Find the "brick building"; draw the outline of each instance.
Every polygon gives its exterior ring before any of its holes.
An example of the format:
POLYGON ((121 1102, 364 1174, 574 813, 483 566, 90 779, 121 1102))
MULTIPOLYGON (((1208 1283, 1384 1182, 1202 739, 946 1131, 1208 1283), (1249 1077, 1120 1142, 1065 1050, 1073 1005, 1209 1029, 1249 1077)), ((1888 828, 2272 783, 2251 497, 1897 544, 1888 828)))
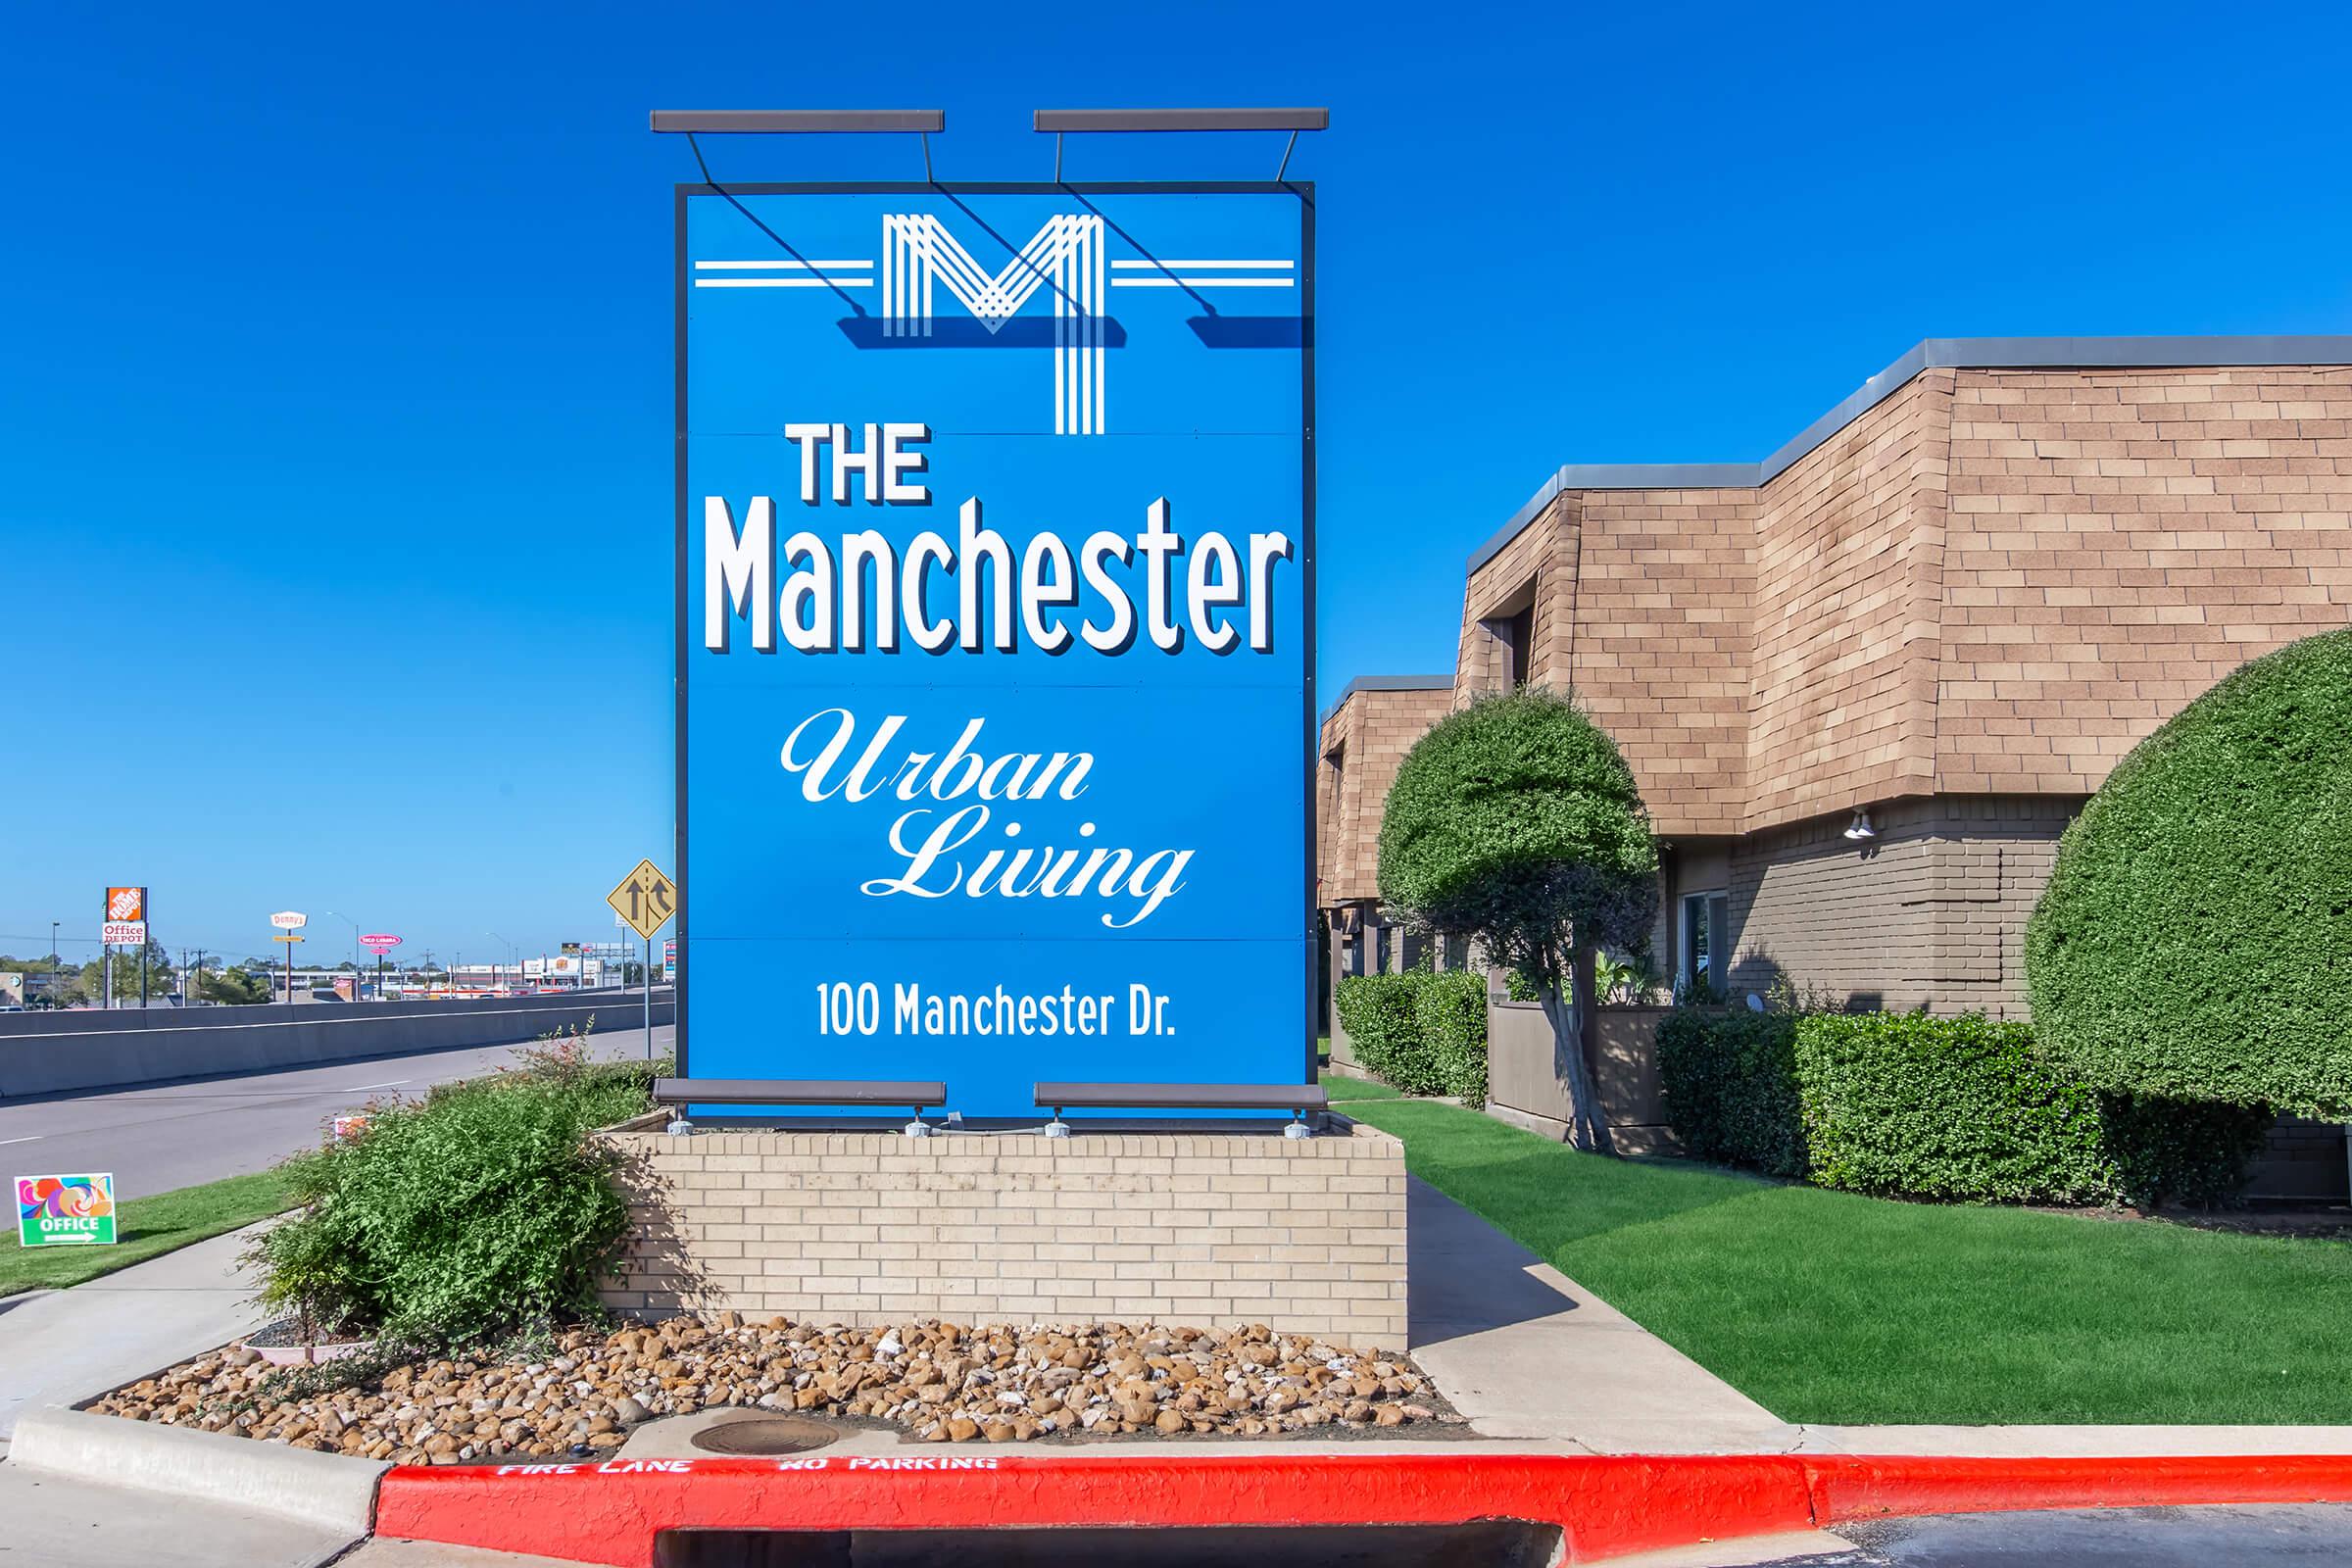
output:
POLYGON ((2024 1014, 2023 926, 2053 863, 2058 834, 2118 760, 2180 707, 2247 659, 2352 619, 2352 337, 1927 340, 1761 464, 1564 466, 1469 560, 1455 676, 1357 681, 1323 721, 1321 900, 1335 927, 1335 971, 1379 964, 1372 941, 1379 804, 1404 748, 1445 708, 1526 681, 1571 690, 1628 756, 1661 837, 1664 906, 1652 958, 1675 981, 1763 992, 1778 977, 1859 1004, 2024 1014))

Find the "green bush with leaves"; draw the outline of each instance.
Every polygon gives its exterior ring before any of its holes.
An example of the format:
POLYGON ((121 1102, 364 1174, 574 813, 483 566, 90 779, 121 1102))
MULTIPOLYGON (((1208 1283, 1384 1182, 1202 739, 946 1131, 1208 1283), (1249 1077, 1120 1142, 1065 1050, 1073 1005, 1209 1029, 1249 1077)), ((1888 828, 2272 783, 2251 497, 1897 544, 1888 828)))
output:
POLYGON ((1410 1092, 1446 1096, 1483 1108, 1487 1098, 1488 1070, 1487 984, 1484 975, 1455 969, 1424 975, 1416 996, 1416 1020, 1420 1046, 1415 1059, 1420 1077, 1429 1087, 1410 1092))
POLYGON ((2017 1202, 2096 1203, 2118 1196, 2097 1094, 2080 1080, 2048 1065, 2035 1052, 2031 1028, 1975 1015, 1958 1018, 1883 1014, 1808 1016, 1796 1024, 1795 1063, 1808 1150, 1816 1181, 1825 1186, 1871 1194, 2017 1202))
POLYGON ((2106 1096, 2040 1049, 2030 1026, 1973 1014, 1954 1018, 1877 1013, 1809 1015, 1797 1020, 1796 1063, 1807 1148, 1818 1183, 1856 1192, 1976 1201, 2088 1203, 2220 1200, 2235 1193, 2272 1118, 2259 1108, 2106 1096))
POLYGON ((2038 1049, 2030 1026, 1968 1015, 1718 1012, 1684 1008, 1659 1025, 1660 1065, 1671 1121, 1692 1155, 1862 1194, 1962 1201, 2088 1204, 2221 1201, 2237 1192, 2271 1119, 2262 1109, 2105 1095, 2038 1049))
MULTIPOLYGON (((1597 949, 1631 950, 1645 941, 1658 906, 1657 851, 1632 770, 1611 739, 1566 697, 1525 687, 1509 695, 1483 698, 1436 724, 1407 753, 1385 802, 1379 844, 1378 881, 1383 899, 1433 933, 1474 939, 1498 965, 1521 972, 1534 985, 1557 1043, 1582 1040, 1597 949)), ((1610 1149, 1608 1122, 1581 1049, 1559 1052, 1570 1101, 1571 1139, 1579 1149, 1610 1149)))
POLYGON ((1795 1019, 1786 1014, 1687 1007, 1675 1009, 1660 1021, 1656 1033, 1660 1076, 1669 1121, 1692 1157, 1753 1169, 1782 1178, 1801 1178, 1808 1169, 1794 1060, 1795 1019))
POLYGON ((301 1316, 321 1333, 365 1333, 418 1347, 474 1345, 599 1314, 595 1282, 622 1240, 627 1210, 611 1178, 616 1155, 587 1134, 648 1108, 650 1082, 664 1063, 589 1063, 582 1049, 567 1062, 559 1044, 555 1054, 507 1077, 439 1088, 423 1102, 377 1109, 364 1132, 295 1155, 281 1166, 300 1211, 256 1243, 265 1305, 301 1316))
POLYGON ((2055 871, 2028 926, 2027 966, 2035 1031, 2050 1054, 2107 1092, 2270 1106, 2330 1120, 2352 1119, 2352 628, 2308 638, 2243 666, 2187 707, 2125 758, 2064 836, 2055 871))
POLYGON ((1402 1088, 1397 1076, 1407 1072, 1419 1043, 1418 990, 1430 976, 1425 970, 1401 973, 1378 973, 1342 978, 1335 987, 1334 1005, 1355 1063, 1370 1075, 1402 1088))

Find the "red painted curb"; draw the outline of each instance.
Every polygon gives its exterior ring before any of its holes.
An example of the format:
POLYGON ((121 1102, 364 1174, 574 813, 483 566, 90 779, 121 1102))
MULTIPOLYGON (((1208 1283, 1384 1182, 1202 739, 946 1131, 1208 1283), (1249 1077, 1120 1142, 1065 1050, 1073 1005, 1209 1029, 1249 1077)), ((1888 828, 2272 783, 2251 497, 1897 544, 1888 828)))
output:
POLYGON ((2282 1501, 2352 1502, 2352 1456, 2069 1459, 1958 1458, 1930 1456, 1579 1456, 1458 1454, 1264 1456, 957 1453, 741 1459, 616 1460, 535 1467, 399 1467, 385 1474, 378 1495, 375 1531, 384 1536, 524 1552, 615 1568, 651 1568, 657 1534, 669 1529, 968 1529, 1067 1526, 1448 1524, 1510 1517, 1561 1526, 1571 1561, 1590 1562, 1642 1550, 1889 1515, 2069 1507, 2282 1501))
POLYGON ((1804 1528, 1811 1517, 1801 1466, 1775 1456, 1673 1458, 1450 1455, 1115 1457, 952 1454, 900 1457, 816 1456, 796 1460, 624 1460, 551 1469, 402 1467, 387 1473, 379 1491, 375 1530, 381 1535, 527 1552, 618 1568, 649 1568, 656 1533, 670 1529, 978 1529, 991 1527, 1364 1524, 1447 1524, 1501 1517, 1557 1523, 1568 1529, 1574 1557, 1586 1560, 1722 1535, 1804 1528))
POLYGON ((2204 1457, 2016 1458, 1911 1456, 1822 1456, 1808 1459, 1813 1505, 1824 1524, 1883 1516, 2082 1507, 2189 1505, 2223 1503, 2352 1501, 2352 1455, 2255 1455, 2204 1457))

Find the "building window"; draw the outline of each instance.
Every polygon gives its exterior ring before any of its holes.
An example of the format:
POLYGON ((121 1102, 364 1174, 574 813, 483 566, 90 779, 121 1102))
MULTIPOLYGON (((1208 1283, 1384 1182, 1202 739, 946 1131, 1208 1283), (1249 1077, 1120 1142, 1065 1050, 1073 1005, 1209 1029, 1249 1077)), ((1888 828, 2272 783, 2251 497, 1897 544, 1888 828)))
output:
POLYGON ((1725 994, 1732 943, 1728 915, 1728 895, 1720 891, 1687 895, 1683 898, 1678 975, 1679 989, 1694 997, 1725 994))
POLYGON ((1384 924, 1374 928, 1374 964, 1372 972, 1384 974, 1391 971, 1392 929, 1384 924))
POLYGON ((1505 664, 1507 689, 1515 691, 1526 684, 1531 677, 1534 608, 1532 602, 1528 607, 1502 620, 1499 626, 1499 633, 1505 644, 1505 664))
POLYGON ((1536 582, 1532 579, 1502 603, 1516 608, 1494 610, 1479 621, 1494 648, 1494 671, 1501 676, 1503 691, 1515 691, 1533 678, 1533 653, 1536 582))

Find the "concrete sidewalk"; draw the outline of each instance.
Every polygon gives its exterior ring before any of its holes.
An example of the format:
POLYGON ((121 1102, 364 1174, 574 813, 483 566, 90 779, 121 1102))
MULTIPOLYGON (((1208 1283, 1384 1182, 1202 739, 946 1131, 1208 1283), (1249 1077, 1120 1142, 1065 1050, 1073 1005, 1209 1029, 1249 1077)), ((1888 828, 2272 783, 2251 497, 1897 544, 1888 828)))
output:
POLYGON ((1796 1446, 1802 1434, 1431 1186, 1411 1177, 1408 1187, 1408 1323, 1411 1353, 1481 1437, 1561 1444, 1595 1453, 1780 1452, 1796 1446))
POLYGON ((238 1269, 237 1259, 260 1225, 178 1250, 65 1291, 33 1292, 0 1300, 0 1452, 4 1452, 22 1412, 36 1405, 73 1405, 219 1346, 260 1326, 264 1315, 248 1303, 256 1285, 238 1269))
POLYGON ((349 1534, 232 1504, 194 1501, 0 1462, 0 1565, 33 1568, 122 1568, 132 1563, 209 1568, 310 1568, 331 1561, 353 1544, 349 1534))

